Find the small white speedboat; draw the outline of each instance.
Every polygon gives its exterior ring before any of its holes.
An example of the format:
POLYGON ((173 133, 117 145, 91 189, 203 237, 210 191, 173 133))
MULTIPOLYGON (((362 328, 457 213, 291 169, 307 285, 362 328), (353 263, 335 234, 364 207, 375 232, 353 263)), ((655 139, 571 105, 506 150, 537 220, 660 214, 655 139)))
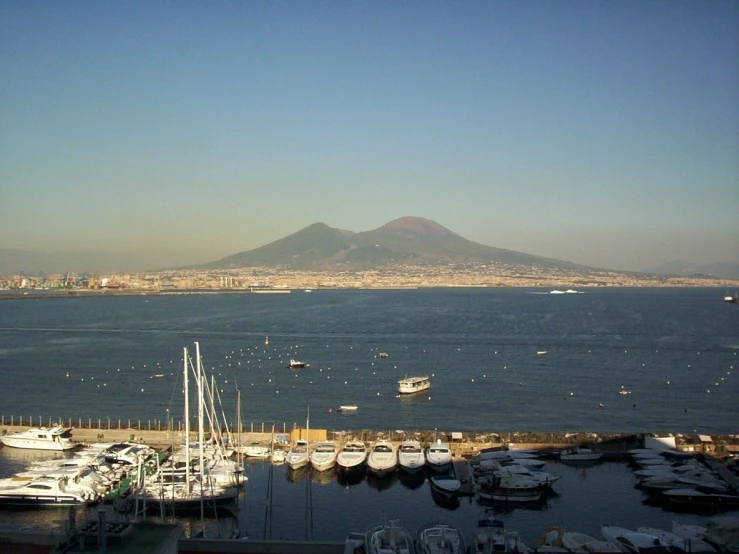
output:
POLYGON ((371 449, 367 459, 367 465, 370 471, 378 476, 382 476, 391 473, 396 469, 397 463, 397 455, 396 450, 393 444, 385 439, 381 439, 375 443, 371 449))
POLYGON ((263 445, 255 444, 250 444, 248 445, 243 445, 234 447, 234 452, 242 454, 247 457, 258 458, 269 458, 271 454, 271 448, 267 446, 263 445))
POLYGON ((333 468, 335 466, 337 457, 337 444, 333 441, 322 441, 315 444, 315 448, 310 454, 310 463, 313 468, 318 471, 326 471, 333 468))
POLYGON ((407 440, 402 442, 398 450, 398 464, 401 469, 409 473, 415 473, 421 470, 425 464, 425 457, 424 452, 419 441, 413 440, 407 440))
POLYGON ((432 444, 427 447, 425 455, 426 459, 426 463, 430 469, 441 472, 448 470, 451 465, 453 460, 452 453, 448 444, 446 443, 442 443, 439 438, 436 443, 432 444))
POLYGON ((368 455, 365 443, 361 441, 348 441, 340 451, 337 456, 336 462, 340 470, 345 471, 355 471, 363 468, 368 455))
POLYGON ((308 441, 300 439, 296 441, 286 456, 286 461, 291 469, 298 469, 308 465, 309 462, 308 441))

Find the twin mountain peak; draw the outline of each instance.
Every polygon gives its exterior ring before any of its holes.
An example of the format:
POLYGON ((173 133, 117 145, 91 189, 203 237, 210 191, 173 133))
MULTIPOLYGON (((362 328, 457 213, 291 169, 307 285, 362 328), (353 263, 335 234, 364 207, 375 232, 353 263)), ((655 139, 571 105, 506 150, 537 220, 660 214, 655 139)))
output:
POLYGON ((376 229, 359 233, 333 228, 323 223, 315 223, 297 232, 258 248, 228 256, 220 260, 198 266, 205 269, 220 269, 262 266, 285 266, 297 269, 327 270, 332 269, 358 270, 399 265, 442 265, 452 263, 477 262, 496 262, 509 264, 553 268, 574 268, 581 267, 571 263, 483 245, 466 239, 435 222, 424 218, 406 216, 392 221, 376 229))

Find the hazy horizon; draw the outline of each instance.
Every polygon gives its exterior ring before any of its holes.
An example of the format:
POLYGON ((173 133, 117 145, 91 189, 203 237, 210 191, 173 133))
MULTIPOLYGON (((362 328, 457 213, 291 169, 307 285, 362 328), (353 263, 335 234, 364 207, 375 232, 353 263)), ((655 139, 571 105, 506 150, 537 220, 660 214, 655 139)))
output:
POLYGON ((66 3, 9 1, 0 3, 0 247, 72 257, 88 264, 121 264, 119 271, 199 264, 262 246, 317 222, 360 233, 407 214, 431 219, 471 241, 595 267, 639 271, 677 260, 698 265, 739 259, 739 4, 733 1, 654 3, 574 2, 458 3, 252 3, 221 0, 213 3, 66 3))

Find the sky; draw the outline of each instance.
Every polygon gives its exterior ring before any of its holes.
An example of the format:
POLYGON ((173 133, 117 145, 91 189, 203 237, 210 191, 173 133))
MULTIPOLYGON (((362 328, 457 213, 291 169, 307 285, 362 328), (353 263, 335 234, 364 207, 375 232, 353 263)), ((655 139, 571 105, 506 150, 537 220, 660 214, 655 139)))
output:
POLYGON ((6 0, 0 3, 0 247, 78 256, 100 251, 132 269, 201 263, 262 246, 317 222, 357 232, 374 229, 403 215, 429 218, 466 238, 487 245, 612 269, 641 270, 676 259, 699 263, 739 260, 739 3, 731 0, 633 0, 373 2, 365 1, 127 1, 73 2, 6 0))

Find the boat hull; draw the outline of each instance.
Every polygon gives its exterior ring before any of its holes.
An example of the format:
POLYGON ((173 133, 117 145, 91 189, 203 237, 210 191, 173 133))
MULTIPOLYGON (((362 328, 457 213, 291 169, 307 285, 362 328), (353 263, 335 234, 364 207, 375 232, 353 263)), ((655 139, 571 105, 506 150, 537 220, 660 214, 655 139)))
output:
POLYGON ((25 431, 0 436, 0 442, 6 446, 16 448, 39 450, 61 451, 72 450, 76 448, 77 444, 72 441, 70 437, 72 428, 64 428, 59 426, 53 428, 39 427, 31 428, 25 431))
POLYGON ((398 382, 398 390, 399 394, 416 394, 430 389, 430 382, 427 377, 421 378, 416 377, 404 379, 398 382))
POLYGON ((88 501, 82 500, 74 496, 65 495, 50 497, 41 497, 33 495, 6 495, 0 494, 0 506, 15 507, 61 507, 81 505, 91 503, 88 501))

